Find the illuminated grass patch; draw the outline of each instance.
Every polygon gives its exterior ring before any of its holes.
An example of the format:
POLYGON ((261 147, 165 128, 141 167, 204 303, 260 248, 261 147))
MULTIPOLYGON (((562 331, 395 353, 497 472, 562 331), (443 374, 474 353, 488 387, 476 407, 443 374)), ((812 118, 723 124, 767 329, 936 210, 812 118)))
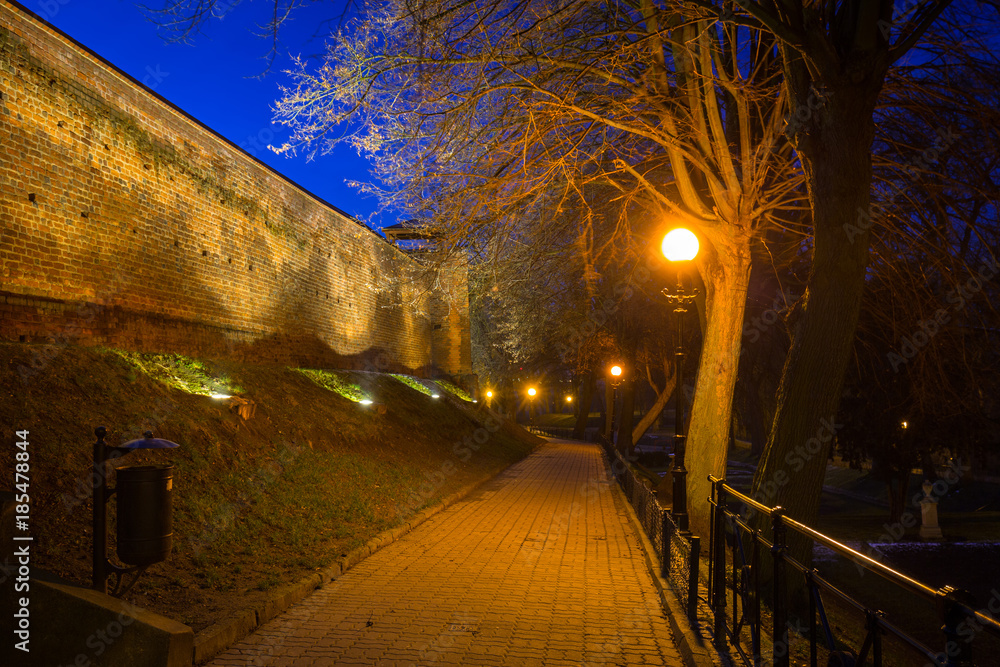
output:
POLYGON ((445 390, 463 400, 470 402, 473 400, 471 396, 467 391, 448 381, 443 379, 441 380, 436 380, 435 383, 445 390))
POLYGON ((109 350, 131 365, 138 371, 162 383, 187 393, 215 397, 228 397, 232 395, 242 393, 243 389, 232 383, 230 379, 224 375, 215 375, 203 362, 177 354, 147 354, 120 350, 109 350))
POLYGON ((371 400, 358 384, 354 383, 345 373, 325 370, 305 369, 296 369, 324 388, 339 394, 345 398, 358 403, 371 400))
POLYGON ((417 379, 411 376, 399 374, 390 374, 395 378, 401 382, 414 389, 429 396, 433 396, 435 392, 421 382, 417 379))

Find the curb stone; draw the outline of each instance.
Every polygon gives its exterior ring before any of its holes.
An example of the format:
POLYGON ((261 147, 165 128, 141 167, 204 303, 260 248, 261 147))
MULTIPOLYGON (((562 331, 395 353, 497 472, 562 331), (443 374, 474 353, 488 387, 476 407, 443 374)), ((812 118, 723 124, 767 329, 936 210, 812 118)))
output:
POLYGON ((659 559, 652 544, 647 537, 635 512, 613 474, 606 454, 602 448, 601 452, 609 482, 609 486, 613 486, 616 500, 625 510, 630 524, 637 536, 642 547, 643 557, 660 597, 678 649, 687 667, 715 667, 721 664, 725 664, 705 637, 690 626, 682 604, 669 584, 661 575, 659 559))
POLYGON ((435 504, 416 513, 400 525, 380 533, 363 545, 340 557, 330 566, 276 590, 255 609, 244 610, 197 633, 194 638, 193 664, 198 665, 208 660, 253 632, 262 624, 275 617, 313 592, 341 576, 346 571, 380 549, 394 542, 431 517, 469 495, 479 487, 494 479, 510 465, 490 470, 486 476, 465 486, 435 504))

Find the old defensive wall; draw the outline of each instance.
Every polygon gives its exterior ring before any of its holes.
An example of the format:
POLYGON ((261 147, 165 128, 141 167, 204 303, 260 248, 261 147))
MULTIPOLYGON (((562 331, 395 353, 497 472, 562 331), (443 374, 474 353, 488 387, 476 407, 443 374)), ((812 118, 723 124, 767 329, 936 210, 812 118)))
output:
POLYGON ((0 0, 0 339, 27 342, 100 344, 142 351, 164 351, 265 362, 350 367, 403 367, 418 372, 471 373, 466 267, 456 264, 431 274, 426 266, 334 207, 291 182, 16 3, 0 0))

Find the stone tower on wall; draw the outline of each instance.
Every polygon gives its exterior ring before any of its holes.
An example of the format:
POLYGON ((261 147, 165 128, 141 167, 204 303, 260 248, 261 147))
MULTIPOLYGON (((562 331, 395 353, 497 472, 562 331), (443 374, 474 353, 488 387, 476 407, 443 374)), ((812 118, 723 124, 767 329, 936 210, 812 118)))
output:
POLYGON ((384 228, 383 233, 404 252, 425 265, 440 264, 430 279, 435 285, 429 299, 429 317, 432 323, 431 338, 433 366, 449 374, 462 377, 467 387, 476 387, 476 380, 472 373, 469 312, 468 265, 463 256, 453 255, 440 262, 435 255, 437 249, 433 238, 418 223, 406 222, 384 228))
POLYGON ((372 368, 372 362, 419 373, 471 374, 466 269, 456 265, 429 276, 424 265, 334 207, 285 178, 17 4, 0 0, 0 338, 14 341, 95 344, 287 364, 372 368))

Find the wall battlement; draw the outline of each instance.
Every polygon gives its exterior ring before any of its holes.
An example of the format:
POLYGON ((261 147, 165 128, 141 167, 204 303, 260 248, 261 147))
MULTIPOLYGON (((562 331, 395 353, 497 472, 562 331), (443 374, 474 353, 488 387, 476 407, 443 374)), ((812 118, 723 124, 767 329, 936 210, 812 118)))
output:
POLYGON ((435 274, 367 228, 275 172, 18 5, 0 0, 0 339, 103 344, 133 349, 294 364, 364 366, 377 356, 381 364, 421 371, 436 368, 452 374, 471 374, 466 268, 456 265, 435 274))

